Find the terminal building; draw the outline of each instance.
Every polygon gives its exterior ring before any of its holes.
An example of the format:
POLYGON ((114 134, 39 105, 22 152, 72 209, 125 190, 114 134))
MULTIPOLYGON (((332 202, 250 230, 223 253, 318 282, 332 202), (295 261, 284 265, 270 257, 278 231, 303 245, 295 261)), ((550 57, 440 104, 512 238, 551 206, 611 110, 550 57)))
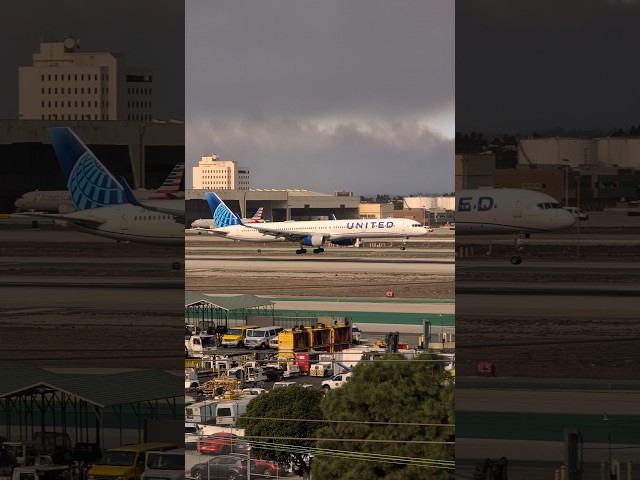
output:
POLYGON ((496 168, 496 156, 491 153, 456 155, 456 189, 469 188, 518 188, 536 190, 550 195, 568 206, 578 206, 585 210, 600 210, 626 201, 640 199, 640 137, 607 137, 593 139, 571 138, 543 138, 518 140, 516 168, 496 168))
POLYGON ((41 43, 39 52, 32 55, 32 65, 19 67, 19 118, 23 120, 106 120, 151 121, 153 104, 153 74, 151 68, 127 66, 125 54, 108 52, 84 52, 79 50, 79 40, 72 37, 68 37, 61 41, 47 41, 41 43))

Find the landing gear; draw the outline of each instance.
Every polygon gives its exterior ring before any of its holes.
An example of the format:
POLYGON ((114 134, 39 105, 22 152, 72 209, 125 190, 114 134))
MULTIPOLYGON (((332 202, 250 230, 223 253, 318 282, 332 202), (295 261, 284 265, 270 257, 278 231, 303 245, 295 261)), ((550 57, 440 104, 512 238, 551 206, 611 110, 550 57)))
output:
POLYGON ((402 239, 402 246, 400 248, 401 251, 405 251, 406 249, 406 247, 407 237, 406 237, 402 239))
POLYGON ((516 237, 514 244, 514 254, 510 260, 513 265, 518 265, 522 263, 523 259, 519 252, 524 251, 524 243, 526 237, 524 233, 519 233, 516 237))
POLYGON ((314 255, 315 254, 323 253, 324 252, 324 248, 320 247, 313 250, 314 255))
POLYGON ((307 253, 307 250, 305 248, 301 248, 298 250, 296 250, 296 254, 302 254, 307 253))

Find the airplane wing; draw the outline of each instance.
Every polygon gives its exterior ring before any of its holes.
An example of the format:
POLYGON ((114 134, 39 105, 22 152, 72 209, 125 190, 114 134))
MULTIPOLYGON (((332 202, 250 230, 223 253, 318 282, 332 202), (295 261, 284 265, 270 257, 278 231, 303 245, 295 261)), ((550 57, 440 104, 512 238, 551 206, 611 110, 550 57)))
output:
POLYGON ((132 205, 140 207, 148 210, 173 216, 175 219, 176 223, 180 223, 185 224, 186 218, 184 207, 183 209, 172 209, 155 205, 151 205, 146 203, 142 203, 138 201, 124 177, 120 176, 119 180, 123 188, 126 201, 132 205))
POLYGON ((291 229, 284 230, 276 227, 272 227, 266 224, 246 224, 245 226, 256 229, 265 234, 273 236, 277 238, 284 238, 290 241, 299 241, 310 235, 320 235, 331 239, 331 232, 323 231, 289 230, 291 229))
POLYGON ((98 227, 106 222, 106 220, 94 217, 92 218, 83 218, 71 215, 61 214, 50 214, 38 212, 25 212, 18 214, 12 214, 11 217, 24 218, 37 218, 51 220, 65 221, 87 227, 94 228, 98 227))

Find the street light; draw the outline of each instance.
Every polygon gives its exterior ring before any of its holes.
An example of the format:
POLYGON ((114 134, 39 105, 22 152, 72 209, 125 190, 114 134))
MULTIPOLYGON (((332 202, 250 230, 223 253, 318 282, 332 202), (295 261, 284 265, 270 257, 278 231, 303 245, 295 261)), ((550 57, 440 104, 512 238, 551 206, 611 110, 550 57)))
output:
POLYGON ((565 167, 565 202, 564 206, 568 208, 568 192, 569 178, 570 160, 568 159, 562 159, 563 162, 566 162, 565 167))
POLYGON ((249 444, 247 447, 247 480, 251 480, 251 458, 250 454, 251 450, 251 446, 249 444))

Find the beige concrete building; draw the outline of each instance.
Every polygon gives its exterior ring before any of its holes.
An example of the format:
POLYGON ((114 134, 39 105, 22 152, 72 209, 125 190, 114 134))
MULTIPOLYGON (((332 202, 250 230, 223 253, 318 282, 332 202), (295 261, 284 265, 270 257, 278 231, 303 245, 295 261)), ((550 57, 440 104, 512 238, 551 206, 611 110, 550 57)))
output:
POLYGON ((193 176, 193 189, 197 190, 201 189, 214 190, 218 189, 227 190, 249 190, 250 180, 250 173, 249 168, 239 167, 237 162, 232 160, 220 160, 216 154, 209 156, 202 156, 198 166, 192 168, 193 176))
POLYGON ((359 218, 366 219, 373 219, 390 218, 394 216, 394 207, 393 203, 380 204, 376 203, 362 203, 359 207, 359 218))
POLYGON ((493 172, 496 168, 495 161, 495 155, 491 154, 455 154, 455 185, 456 191, 463 189, 474 189, 484 187, 489 187, 493 185, 493 172))
POLYGON ((152 108, 153 80, 152 69, 147 67, 130 67, 126 65, 126 58, 123 54, 107 52, 79 52, 79 41, 70 36, 61 41, 52 41, 40 43, 40 52, 32 54, 32 66, 19 66, 19 120, 107 120, 152 121, 152 108))

